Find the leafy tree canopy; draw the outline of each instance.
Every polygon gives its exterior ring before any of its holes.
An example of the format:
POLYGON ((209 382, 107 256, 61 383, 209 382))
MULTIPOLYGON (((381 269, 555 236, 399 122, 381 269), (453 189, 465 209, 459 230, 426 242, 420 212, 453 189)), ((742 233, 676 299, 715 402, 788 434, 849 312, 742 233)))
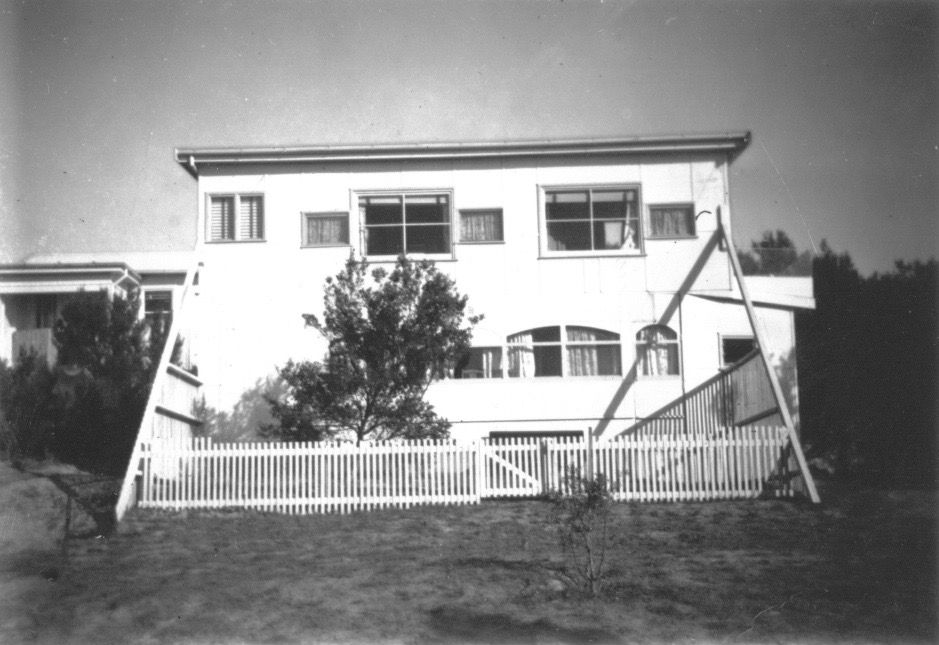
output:
POLYGON ((323 318, 305 314, 306 324, 318 330, 328 340, 328 353, 322 362, 290 362, 278 371, 287 386, 286 396, 270 399, 273 415, 279 423, 266 431, 287 440, 319 440, 349 433, 359 441, 399 438, 434 438, 447 436, 449 426, 422 397, 433 378, 464 353, 470 345, 472 328, 481 318, 465 316, 467 297, 459 294, 453 281, 428 261, 413 262, 402 255, 390 272, 382 268, 369 269, 367 263, 350 257, 343 271, 326 281, 323 318))
POLYGON ((812 255, 809 251, 798 253, 794 243, 784 231, 764 231, 761 240, 751 242, 751 250, 747 252, 738 250, 737 254, 744 274, 749 275, 806 276, 812 274, 812 255))

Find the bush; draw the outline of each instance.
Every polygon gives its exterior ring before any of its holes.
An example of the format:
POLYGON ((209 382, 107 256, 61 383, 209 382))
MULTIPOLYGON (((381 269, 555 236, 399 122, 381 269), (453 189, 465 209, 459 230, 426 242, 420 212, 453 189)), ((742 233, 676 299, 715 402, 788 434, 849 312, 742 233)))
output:
POLYGON ((610 543, 609 526, 612 508, 612 499, 605 475, 600 474, 592 478, 582 477, 578 469, 570 471, 565 478, 563 490, 552 493, 549 499, 552 505, 550 521, 557 526, 560 544, 567 560, 569 574, 571 579, 594 597, 599 595, 606 570, 606 553, 610 543))
POLYGON ((13 367, 0 360, 0 455, 16 464, 24 458, 43 458, 53 433, 57 414, 54 393, 54 378, 43 358, 33 352, 21 354, 13 367))

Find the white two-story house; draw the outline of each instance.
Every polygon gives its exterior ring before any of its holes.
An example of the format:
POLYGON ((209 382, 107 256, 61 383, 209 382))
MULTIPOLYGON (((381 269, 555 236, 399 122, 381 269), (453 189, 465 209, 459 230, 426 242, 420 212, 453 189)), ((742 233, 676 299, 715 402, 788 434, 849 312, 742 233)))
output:
MULTIPOLYGON (((728 233, 733 227, 728 165, 748 146, 748 133, 720 135, 453 144, 176 149, 175 158, 194 178, 199 240, 190 256, 173 255, 160 267, 160 256, 126 261, 134 279, 161 294, 159 304, 177 306, 183 272, 200 262, 198 284, 186 302, 185 327, 208 404, 226 411, 289 359, 321 359, 326 342, 303 322, 302 313, 321 313, 324 279, 339 272, 350 253, 373 264, 392 263, 399 254, 434 260, 468 297, 472 313, 485 315, 475 330, 472 350, 447 377, 432 384, 427 398, 453 425, 453 437, 470 439, 495 433, 580 433, 591 427, 599 437, 624 431, 733 364, 752 350, 754 333, 741 299, 725 238, 717 234, 719 217, 728 233)), ((796 408, 794 310, 814 307, 810 278, 747 278, 768 355, 777 367, 790 402, 796 408)), ((19 317, 9 303, 17 301, 0 268, 5 353, 19 317)), ((45 267, 75 264, 67 257, 36 257, 6 271, 45 267)))

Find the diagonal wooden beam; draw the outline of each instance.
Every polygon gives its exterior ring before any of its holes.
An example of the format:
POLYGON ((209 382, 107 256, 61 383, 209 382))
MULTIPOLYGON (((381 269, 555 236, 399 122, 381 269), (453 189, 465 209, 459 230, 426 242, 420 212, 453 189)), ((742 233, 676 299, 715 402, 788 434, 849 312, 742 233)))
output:
POLYGON ((757 318, 754 306, 750 298, 732 239, 728 235, 722 221, 720 207, 717 207, 717 218, 718 230, 726 244, 732 268, 735 276, 763 363, 770 381, 772 390, 781 416, 789 434, 790 442, 810 498, 813 503, 820 503, 820 499, 812 476, 809 469, 787 404, 785 400, 779 380, 767 354, 767 345, 763 337, 762 327, 757 318))

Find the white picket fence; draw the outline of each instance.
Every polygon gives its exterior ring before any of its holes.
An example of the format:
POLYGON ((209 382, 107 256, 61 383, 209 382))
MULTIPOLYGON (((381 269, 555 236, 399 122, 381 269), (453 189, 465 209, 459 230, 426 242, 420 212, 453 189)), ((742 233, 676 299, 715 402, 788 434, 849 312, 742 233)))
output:
POLYGON ((685 435, 652 430, 601 443, 578 440, 524 438, 490 439, 464 444, 448 441, 422 441, 355 444, 341 443, 217 443, 205 438, 175 441, 150 441, 139 446, 142 465, 138 504, 146 508, 242 508, 297 514, 350 511, 424 504, 477 504, 482 498, 531 497, 564 488, 567 475, 571 472, 605 474, 616 500, 649 502, 722 499, 756 497, 769 491, 777 495, 792 495, 789 485, 766 485, 774 480, 787 440, 784 427, 724 428, 709 435, 685 435))

